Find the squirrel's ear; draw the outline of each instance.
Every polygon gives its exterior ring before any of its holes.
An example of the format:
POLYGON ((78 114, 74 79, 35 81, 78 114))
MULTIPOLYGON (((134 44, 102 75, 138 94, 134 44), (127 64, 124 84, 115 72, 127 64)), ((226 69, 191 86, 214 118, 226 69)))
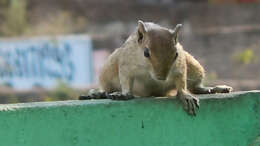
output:
POLYGON ((144 35, 147 31, 147 30, 143 21, 139 20, 138 23, 138 42, 141 42, 144 36, 144 35))
POLYGON ((142 33, 145 33, 147 31, 144 23, 142 20, 139 20, 138 23, 138 31, 142 33))
POLYGON ((177 24, 175 28, 173 29, 175 30, 171 30, 171 32, 173 35, 173 39, 176 44, 178 39, 178 34, 182 26, 182 24, 177 24))

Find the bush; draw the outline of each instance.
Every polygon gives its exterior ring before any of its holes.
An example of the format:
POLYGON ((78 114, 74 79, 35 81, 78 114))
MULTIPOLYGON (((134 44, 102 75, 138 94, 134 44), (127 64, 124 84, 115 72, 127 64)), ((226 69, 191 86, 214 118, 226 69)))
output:
POLYGON ((257 57, 255 56, 255 52, 251 49, 246 49, 242 52, 238 53, 234 55, 234 59, 241 64, 247 65, 253 63, 257 61, 257 57))

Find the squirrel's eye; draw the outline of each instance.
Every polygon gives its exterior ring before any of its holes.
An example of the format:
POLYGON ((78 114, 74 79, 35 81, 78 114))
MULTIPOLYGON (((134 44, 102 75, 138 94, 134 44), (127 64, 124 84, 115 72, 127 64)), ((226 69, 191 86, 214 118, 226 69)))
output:
POLYGON ((177 51, 174 58, 175 61, 177 59, 178 55, 177 51))
POLYGON ((148 48, 144 48, 144 56, 148 58, 149 57, 150 57, 149 49, 148 48))

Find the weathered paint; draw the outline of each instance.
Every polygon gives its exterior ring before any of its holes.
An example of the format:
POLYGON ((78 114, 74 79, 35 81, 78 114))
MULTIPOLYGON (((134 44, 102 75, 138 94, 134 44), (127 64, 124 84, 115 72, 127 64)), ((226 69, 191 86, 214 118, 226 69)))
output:
POLYGON ((244 146, 251 145, 260 146, 260 91, 253 91, 251 92, 241 92, 230 94, 224 94, 208 95, 198 96, 201 98, 210 98, 201 100, 201 107, 198 112, 196 117, 188 116, 183 110, 179 102, 174 99, 161 98, 139 99, 128 101, 95 100, 83 101, 48 102, 5 105, 0 105, 0 145, 3 146, 98 146, 210 146, 244 146))

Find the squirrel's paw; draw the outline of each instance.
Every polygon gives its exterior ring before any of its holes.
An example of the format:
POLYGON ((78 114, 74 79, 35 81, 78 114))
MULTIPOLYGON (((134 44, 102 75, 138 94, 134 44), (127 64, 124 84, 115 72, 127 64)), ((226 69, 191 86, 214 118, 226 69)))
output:
POLYGON ((124 94, 120 92, 114 92, 109 94, 108 93, 108 98, 114 100, 128 100, 136 98, 131 94, 130 93, 124 94))
POLYGON ((87 95, 81 95, 79 96, 79 100, 83 100, 98 99, 106 99, 107 97, 107 93, 106 92, 102 92, 97 89, 90 89, 87 95))
POLYGON ((229 93, 234 89, 232 87, 224 85, 219 85, 215 87, 214 87, 209 91, 212 93, 229 93))
POLYGON ((183 94, 185 95, 181 95, 181 97, 179 97, 182 102, 183 106, 185 110, 189 115, 196 116, 196 111, 197 107, 199 110, 199 99, 190 94, 183 94))

